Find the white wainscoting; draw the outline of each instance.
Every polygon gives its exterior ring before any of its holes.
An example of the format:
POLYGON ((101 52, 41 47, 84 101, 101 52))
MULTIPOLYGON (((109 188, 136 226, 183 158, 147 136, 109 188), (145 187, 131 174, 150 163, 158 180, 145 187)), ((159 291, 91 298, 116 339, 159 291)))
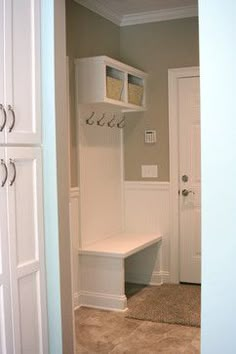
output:
POLYGON ((126 281, 144 284, 148 283, 153 285, 157 285, 165 282, 169 282, 170 276, 170 208, 169 182, 127 182, 124 182, 125 218, 125 228, 126 232, 143 233, 160 233, 163 238, 161 244, 157 245, 158 250, 153 247, 147 249, 131 257, 127 258, 125 265, 126 273, 126 281))
MULTIPOLYGON (((162 242, 154 247, 150 247, 132 256, 128 257, 125 261, 126 281, 143 284, 159 285, 161 283, 170 281, 170 208, 169 183, 155 182, 124 182, 125 221, 125 231, 133 233, 161 233, 163 238, 162 242)), ((70 223, 72 246, 72 263, 74 304, 74 308, 78 307, 89 294, 80 292, 79 275, 79 259, 78 255, 79 241, 79 188, 72 188, 70 192, 70 223)), ((105 307, 105 296, 103 302, 105 307)))
POLYGON ((74 308, 78 307, 79 305, 79 292, 80 288, 79 283, 79 260, 78 256, 79 240, 79 188, 75 187, 77 188, 71 188, 70 191, 70 208, 69 206, 70 214, 70 229, 71 251, 71 259, 72 277, 73 297, 73 302, 74 308))

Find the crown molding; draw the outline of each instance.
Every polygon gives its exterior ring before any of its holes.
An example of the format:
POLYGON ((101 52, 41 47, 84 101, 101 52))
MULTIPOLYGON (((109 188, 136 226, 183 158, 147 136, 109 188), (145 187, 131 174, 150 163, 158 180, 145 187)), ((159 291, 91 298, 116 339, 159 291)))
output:
POLYGON ((121 25, 122 17, 113 11, 108 9, 103 5, 97 1, 91 0, 74 0, 74 1, 83 6, 103 17, 110 21, 119 26, 121 25))
POLYGON ((127 26, 132 25, 149 23, 156 22, 178 19, 192 17, 197 17, 198 15, 198 10, 197 6, 189 6, 187 7, 181 7, 169 9, 153 11, 134 14, 128 15, 123 16, 121 21, 120 26, 127 26))
POLYGON ((91 0, 73 0, 83 6, 105 18, 110 21, 119 26, 126 26, 156 22, 177 19, 192 17, 198 17, 198 10, 197 6, 191 6, 174 8, 147 12, 144 12, 122 16, 109 9, 97 1, 91 0))

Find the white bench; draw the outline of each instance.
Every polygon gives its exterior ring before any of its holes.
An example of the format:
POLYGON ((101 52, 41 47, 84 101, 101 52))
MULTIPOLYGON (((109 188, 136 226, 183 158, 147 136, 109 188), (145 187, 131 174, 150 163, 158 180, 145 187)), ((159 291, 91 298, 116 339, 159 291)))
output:
POLYGON ((122 311, 127 310, 127 299, 125 293, 125 258, 130 256, 161 241, 162 237, 157 234, 134 234, 126 233, 116 235, 91 244, 79 250, 80 282, 80 288, 79 301, 80 305, 122 311))

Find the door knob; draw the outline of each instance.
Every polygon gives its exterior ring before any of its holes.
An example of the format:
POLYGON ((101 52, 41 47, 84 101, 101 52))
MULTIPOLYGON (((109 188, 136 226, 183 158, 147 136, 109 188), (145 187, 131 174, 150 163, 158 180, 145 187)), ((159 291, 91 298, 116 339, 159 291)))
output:
POLYGON ((191 190, 183 189, 182 191, 182 195, 185 197, 189 195, 191 192, 194 196, 195 192, 191 190))

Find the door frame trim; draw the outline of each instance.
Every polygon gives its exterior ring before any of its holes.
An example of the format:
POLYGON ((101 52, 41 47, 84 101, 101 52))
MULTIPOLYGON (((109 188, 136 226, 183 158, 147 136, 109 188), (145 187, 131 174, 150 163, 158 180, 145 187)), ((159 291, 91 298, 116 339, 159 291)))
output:
POLYGON ((186 77, 199 77, 199 67, 187 67, 183 68, 168 69, 168 93, 169 115, 169 153, 170 175, 170 249, 170 281, 173 283, 179 283, 179 275, 180 263, 179 254, 180 250, 179 241, 179 201, 178 194, 179 184, 178 177, 179 155, 179 145, 178 122, 178 79, 186 77))

